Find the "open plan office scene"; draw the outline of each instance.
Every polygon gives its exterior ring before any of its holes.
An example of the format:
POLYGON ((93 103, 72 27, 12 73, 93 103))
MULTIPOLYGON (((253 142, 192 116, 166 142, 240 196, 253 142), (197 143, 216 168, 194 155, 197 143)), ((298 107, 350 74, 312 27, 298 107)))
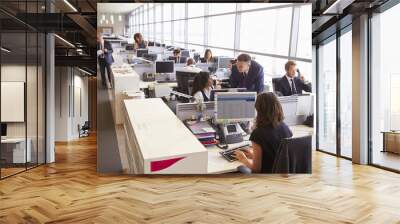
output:
POLYGON ((396 96, 400 94, 400 74, 397 70, 397 54, 400 50, 398 24, 400 20, 400 3, 396 0, 337 0, 242 2, 145 2, 100 0, 1 0, 0 5, 0 113, 1 133, 0 156, 0 223, 309 223, 400 223, 400 102, 396 96))

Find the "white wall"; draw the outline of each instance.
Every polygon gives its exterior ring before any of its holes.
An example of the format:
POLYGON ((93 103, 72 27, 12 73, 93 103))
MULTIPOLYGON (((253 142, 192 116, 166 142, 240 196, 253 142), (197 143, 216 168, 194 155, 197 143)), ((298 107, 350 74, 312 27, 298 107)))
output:
POLYGON ((79 70, 69 67, 56 67, 56 80, 55 87, 56 85, 55 100, 55 127, 56 131, 55 136, 55 141, 69 141, 79 138, 78 125, 83 125, 84 122, 88 120, 88 78, 82 74, 79 70))

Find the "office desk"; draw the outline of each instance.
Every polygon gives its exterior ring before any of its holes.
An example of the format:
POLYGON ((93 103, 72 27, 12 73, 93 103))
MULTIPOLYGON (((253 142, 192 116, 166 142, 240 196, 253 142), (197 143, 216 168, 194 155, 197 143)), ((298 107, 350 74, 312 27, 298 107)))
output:
POLYGON ((124 100, 124 129, 126 137, 126 152, 128 164, 122 167, 129 173, 136 174, 202 174, 207 173, 207 150, 175 115, 161 99, 157 98, 151 98, 149 99, 124 100))
MULTIPOLYGON (((128 164, 123 165, 125 170, 131 174, 213 174, 235 172, 241 164, 240 162, 228 162, 218 153, 223 150, 216 146, 204 147, 183 123, 168 107, 160 98, 152 98, 150 99, 124 100, 124 127, 126 138, 126 152, 128 164), (160 161, 175 162, 165 169, 156 171, 151 171, 151 162, 160 161), (181 159, 177 161, 170 161, 175 159, 181 159)), ((300 125, 291 128, 295 136, 309 135, 313 133, 313 129, 305 126, 300 125)), ((229 146, 230 148, 237 146, 234 144, 229 146)))
POLYGON ((24 139, 26 138, 7 138, 1 140, 2 149, 1 156, 2 154, 2 159, 5 159, 6 163, 20 164, 23 163, 27 162, 31 162, 31 147, 32 143, 30 138, 24 139), (26 152, 25 150, 25 139, 27 143, 26 152))
POLYGON ((135 92, 139 92, 139 85, 140 81, 139 75, 135 71, 131 69, 130 72, 121 73, 122 69, 118 69, 118 66, 112 66, 112 77, 114 85, 112 89, 111 100, 112 109, 114 120, 116 124, 122 124, 122 105, 123 95, 125 91, 135 92))
MULTIPOLYGON (((142 89, 147 89, 152 90, 154 89, 154 85, 158 82, 156 81, 147 81, 149 82, 144 81, 140 81, 139 84, 139 88, 142 89)), ((168 84, 168 86, 172 88, 176 88, 178 86, 177 82, 170 82, 168 83, 159 83, 162 84, 168 84)))

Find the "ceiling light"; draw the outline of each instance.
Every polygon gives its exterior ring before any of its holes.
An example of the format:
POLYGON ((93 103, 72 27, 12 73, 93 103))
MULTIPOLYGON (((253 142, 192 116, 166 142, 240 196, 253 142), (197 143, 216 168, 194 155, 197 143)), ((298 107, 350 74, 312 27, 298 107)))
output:
POLYGON ((74 45, 68 41, 56 34, 53 35, 68 45, 74 48, 75 48, 75 45, 74 45))
POLYGON ((105 20, 105 15, 103 13, 102 18, 102 20, 105 20))
POLYGON ((108 20, 106 20, 106 24, 108 24, 108 20))
POLYGON ((122 20, 122 16, 120 15, 119 14, 118 18, 121 23, 122 20))
POLYGON ((2 47, 0 48, 2 52, 3 51, 7 53, 10 53, 12 51, 6 48, 2 47))
POLYGON ((73 11, 78 12, 78 11, 68 0, 64 0, 64 1, 73 11))

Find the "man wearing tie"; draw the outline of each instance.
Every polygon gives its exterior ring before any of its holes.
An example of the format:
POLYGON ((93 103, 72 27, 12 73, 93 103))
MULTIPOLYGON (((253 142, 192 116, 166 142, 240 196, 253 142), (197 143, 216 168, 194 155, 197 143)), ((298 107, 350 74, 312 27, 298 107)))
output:
POLYGON ((275 91, 278 95, 289 96, 297 94, 302 94, 303 90, 307 92, 311 92, 311 85, 305 83, 304 80, 304 76, 296 77, 295 77, 297 69, 296 64, 294 61, 288 61, 285 65, 286 74, 282 78, 278 80, 275 86, 275 91))
POLYGON ((97 49, 98 49, 97 53, 101 76, 103 86, 107 88, 107 85, 105 73, 107 69, 107 77, 111 87, 111 65, 114 61, 113 56, 112 58, 113 49, 111 45, 108 41, 104 41, 104 40, 100 33, 98 33, 97 38, 97 49))
POLYGON ((251 59, 250 55, 246 54, 240 54, 237 58, 236 64, 232 65, 230 80, 230 84, 232 88, 245 88, 249 91, 253 91, 259 93, 263 92, 264 88, 264 75, 263 68, 260 64, 255 61, 251 59))

